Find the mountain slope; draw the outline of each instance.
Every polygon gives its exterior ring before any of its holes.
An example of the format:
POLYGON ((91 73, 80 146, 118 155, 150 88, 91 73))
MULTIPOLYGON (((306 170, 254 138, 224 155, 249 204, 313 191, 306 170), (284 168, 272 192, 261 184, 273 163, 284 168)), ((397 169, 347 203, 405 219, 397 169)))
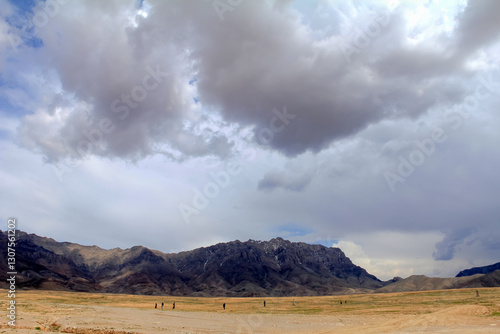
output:
POLYGON ((476 267, 460 271, 456 276, 457 277, 469 276, 477 274, 488 274, 493 272, 496 270, 500 270, 500 262, 494 264, 486 266, 480 267, 476 267))
MULTIPOLYGON (((18 231, 16 250, 16 268, 18 272, 18 286, 48 289, 63 289, 79 291, 143 294, 162 294, 192 296, 263 296, 318 295, 355 292, 367 292, 384 286, 382 282, 362 268, 353 264, 340 249, 302 243, 294 243, 278 238, 263 242, 250 240, 246 242, 234 241, 174 254, 167 254, 140 246, 136 246, 125 250, 118 248, 107 250, 94 246, 86 246, 65 242, 58 242, 52 239, 18 231)), ((0 233, 0 246, 6 247, 7 239, 5 233, 0 233)), ((3 258, 0 262, 0 269, 2 274, 6 272, 6 262, 3 258)))
POLYGON ((500 286, 500 270, 499 270, 486 274, 477 274, 470 276, 445 278, 429 277, 422 275, 414 275, 394 283, 375 290, 376 293, 385 293, 411 291, 439 290, 448 289, 470 288, 491 287, 496 287, 500 286))

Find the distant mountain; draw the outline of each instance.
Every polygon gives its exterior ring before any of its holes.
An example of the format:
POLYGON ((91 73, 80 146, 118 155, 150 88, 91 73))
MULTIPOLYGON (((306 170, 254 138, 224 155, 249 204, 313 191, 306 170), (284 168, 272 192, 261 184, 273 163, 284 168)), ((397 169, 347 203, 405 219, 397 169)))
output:
MULTIPOLYGON (((17 283, 19 288, 59 289, 77 291, 142 294, 196 296, 302 296, 370 292, 381 287, 385 284, 362 268, 353 264, 340 249, 302 243, 294 243, 278 238, 267 241, 228 242, 175 254, 167 254, 140 246, 123 250, 119 248, 107 250, 94 246, 84 246, 67 242, 58 242, 52 239, 18 231, 16 250, 17 283)), ((6 287, 5 275, 7 268, 6 260, 3 256, 0 260, 0 286, 6 287)), ((0 234, 0 247, 6 248, 7 238, 5 232, 0 234)))
POLYGON ((488 274, 495 271, 496 270, 500 270, 500 262, 494 264, 486 266, 480 267, 476 267, 460 271, 456 276, 457 277, 469 276, 477 274, 488 274))
POLYGON ((374 291, 376 293, 387 293, 409 291, 441 290, 446 289, 474 288, 487 287, 500 287, 500 270, 499 270, 486 274, 477 274, 470 276, 445 278, 429 277, 422 275, 414 275, 385 286, 374 291))

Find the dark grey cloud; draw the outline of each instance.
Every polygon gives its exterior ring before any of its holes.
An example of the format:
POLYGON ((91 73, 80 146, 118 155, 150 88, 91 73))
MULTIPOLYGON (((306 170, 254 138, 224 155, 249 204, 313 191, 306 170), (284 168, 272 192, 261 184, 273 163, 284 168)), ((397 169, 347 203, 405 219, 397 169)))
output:
MULTIPOLYGON (((78 159, 91 155, 118 157, 128 160, 137 160, 156 153, 175 152, 180 156, 227 155, 233 145, 223 133, 214 128, 199 128, 194 132, 190 123, 197 123, 205 117, 195 100, 197 90, 189 83, 194 75, 185 49, 186 43, 173 27, 158 26, 147 36, 148 26, 157 24, 139 15, 136 1, 122 2, 110 2, 105 5, 90 1, 86 3, 67 4, 43 29, 37 29, 38 35, 43 38, 44 46, 36 51, 38 65, 56 73, 61 85, 61 92, 44 97, 48 102, 45 110, 41 108, 26 118, 20 129, 21 141, 28 146, 34 146, 52 162, 66 156, 78 159), (112 20, 107 14, 114 13, 112 20)), ((172 3, 172 11, 181 4, 172 3)))
POLYGON ((442 241, 438 242, 436 245, 436 250, 433 254, 434 260, 451 260, 456 252, 458 247, 463 243, 465 238, 469 237, 474 231, 472 228, 464 228, 466 229, 457 230, 446 233, 446 234, 442 241))
POLYGON ((389 12, 376 8, 346 23, 344 5, 331 12, 332 28, 321 40, 303 24, 308 22, 291 9, 290 3, 244 2, 225 14, 222 22, 210 4, 203 5, 194 1, 148 1, 148 16, 139 15, 137 1, 100 3, 69 3, 42 29, 37 29, 37 35, 44 40, 44 46, 32 54, 39 66, 57 74, 61 87, 41 110, 26 118, 20 133, 26 146, 36 148, 52 161, 79 153, 137 160, 160 152, 176 158, 209 155, 228 156, 234 144, 222 128, 201 128, 196 132, 191 131, 193 124, 201 124, 220 115, 229 124, 254 127, 256 131, 269 125, 273 109, 285 105, 297 119, 275 134, 268 147, 289 156, 295 156, 307 151, 317 152, 326 148, 334 141, 357 133, 369 125, 387 118, 416 117, 439 105, 453 104, 463 99, 465 92, 458 79, 471 76, 463 67, 468 58, 457 54, 471 54, 494 40, 500 28, 493 15, 498 6, 496 1, 471 3, 460 18, 455 37, 432 36, 447 52, 438 52, 426 46, 406 46, 402 11, 389 12), (377 33, 348 60, 342 51, 341 43, 356 46, 356 35, 338 30, 342 23, 369 29, 370 24, 378 26, 377 33), (63 94, 73 106, 61 105, 60 115, 54 115, 54 109, 61 100, 63 94), (108 134, 101 128, 101 121, 108 125, 108 134), (460 47, 453 50, 455 39, 460 47))
POLYGON ((312 175, 309 174, 305 175, 294 175, 284 172, 268 172, 258 183, 258 188, 259 190, 268 192, 276 189, 281 188, 288 191, 297 192, 301 192, 305 190, 310 183, 312 179, 312 175))
MULTIPOLYGON (((370 41, 370 46, 362 50, 349 65, 338 47, 343 36, 335 36, 327 46, 318 47, 304 36, 297 34, 298 28, 295 22, 279 17, 271 22, 262 14, 258 19, 252 16, 251 11, 244 14, 235 14, 229 25, 237 25, 244 21, 251 31, 237 29, 243 34, 226 31, 220 32, 232 57, 222 62, 216 51, 221 47, 216 43, 211 43, 199 53, 211 55, 200 60, 200 95, 208 102, 221 106, 225 117, 246 124, 265 126, 269 119, 269 111, 275 106, 286 103, 290 111, 297 115, 297 121, 292 123, 283 131, 276 134, 271 147, 289 156, 294 156, 309 150, 316 152, 325 148, 333 141, 356 133, 370 124, 388 117, 416 117, 439 105, 456 103, 464 97, 464 88, 456 81, 450 82, 447 76, 452 75, 455 79, 469 76, 463 69, 463 62, 450 62, 449 55, 425 48, 415 52, 414 48, 405 46, 404 37, 400 32, 406 28, 399 12, 393 13, 386 27, 382 27, 380 35, 370 41), (285 40, 276 40, 277 31, 290 37, 285 40)), ((439 41, 452 46, 453 40, 440 37, 439 41)))
POLYGON ((465 56, 469 55, 482 47, 497 41, 500 36, 500 23, 497 14, 500 10, 500 2, 493 0, 486 0, 482 1, 469 1, 465 10, 459 17, 459 24, 457 30, 457 47, 461 53, 465 56))

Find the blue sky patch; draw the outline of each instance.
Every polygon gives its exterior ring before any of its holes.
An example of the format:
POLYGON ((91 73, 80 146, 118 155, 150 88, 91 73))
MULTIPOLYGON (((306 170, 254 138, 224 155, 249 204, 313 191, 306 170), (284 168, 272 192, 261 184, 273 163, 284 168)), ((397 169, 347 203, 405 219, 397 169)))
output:
POLYGON ((314 230, 306 227, 302 227, 294 224, 285 224, 287 225, 282 225, 277 227, 274 231, 280 236, 284 238, 300 236, 304 236, 306 235, 314 232, 314 230))

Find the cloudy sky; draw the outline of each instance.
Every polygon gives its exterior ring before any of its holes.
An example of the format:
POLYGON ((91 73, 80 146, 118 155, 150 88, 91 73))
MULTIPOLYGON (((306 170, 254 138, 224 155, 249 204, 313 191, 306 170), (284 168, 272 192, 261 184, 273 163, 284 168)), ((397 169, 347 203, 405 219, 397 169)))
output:
POLYGON ((268 240, 275 237, 339 247, 356 263, 381 279, 418 274, 453 277, 460 269, 500 262, 500 179, 498 175, 500 138, 498 110, 500 91, 500 1, 348 1, 152 0, 60 0, 34 1, 0 0, 0 83, 1 217, 18 217, 19 229, 56 239, 109 248, 142 245, 170 253, 237 239, 268 240))

